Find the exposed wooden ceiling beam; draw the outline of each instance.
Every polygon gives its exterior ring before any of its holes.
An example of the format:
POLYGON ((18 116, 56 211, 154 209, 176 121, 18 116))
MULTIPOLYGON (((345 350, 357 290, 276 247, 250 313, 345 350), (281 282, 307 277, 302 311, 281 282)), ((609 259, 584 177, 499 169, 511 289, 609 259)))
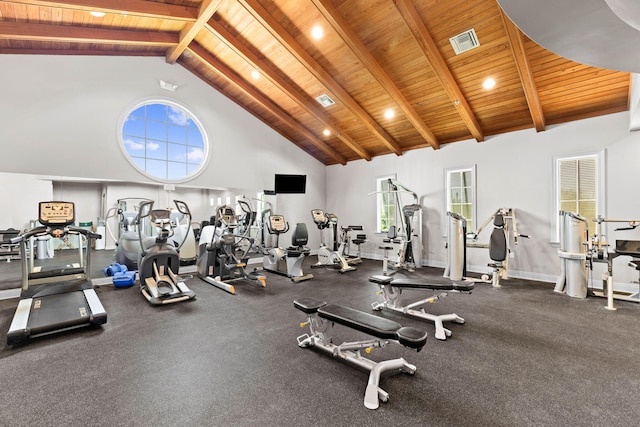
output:
POLYGON ((173 64, 186 48, 193 40, 206 23, 213 15, 223 0, 204 0, 201 4, 198 10, 198 17, 194 23, 188 22, 180 33, 178 45, 170 49, 167 53, 166 61, 173 64))
POLYGON ((479 142, 484 140, 484 135, 474 114, 446 63, 439 51, 437 45, 431 36, 412 3, 412 0, 393 0, 396 6, 413 35, 433 69, 444 88, 473 137, 479 142))
POLYGON ((89 27, 76 27, 56 25, 6 22, 0 22, 0 39, 80 43, 102 43, 126 45, 165 46, 174 46, 178 41, 178 33, 117 30, 89 27))
POLYGON ((58 49, 44 48, 40 49, 24 48, 0 48, 0 54, 29 55, 63 55, 86 56, 150 56, 161 57, 166 55, 162 52, 144 51, 129 51, 125 50, 113 51, 108 51, 96 49, 58 49))
POLYGON ((353 113, 389 150, 398 155, 402 154, 402 150, 398 143, 347 93, 314 58, 303 49, 287 31, 256 0, 238 0, 242 5, 293 55, 333 94, 336 99, 343 103, 345 107, 349 108, 353 113))
POLYGON ((312 132, 307 129, 269 99, 258 91, 252 86, 238 76, 230 69, 201 46, 196 43, 192 43, 187 49, 213 70, 224 78, 230 83, 245 93, 286 124, 295 131, 307 138, 310 142, 324 153, 342 165, 346 165, 346 159, 321 140, 312 132))
POLYGON ((309 97, 304 91, 281 77, 271 62, 262 59, 230 33, 222 24, 212 18, 207 25, 215 32, 220 40, 232 50, 255 68, 259 69, 266 78, 283 92, 303 109, 312 115, 326 127, 353 151, 364 160, 371 161, 371 155, 359 144, 350 137, 347 133, 340 129, 334 121, 322 110, 317 102, 309 97))
POLYGON ((434 149, 438 149, 440 146, 437 138, 420 117, 416 111, 379 63, 373 56, 347 22, 339 13, 337 9, 327 0, 311 0, 325 18, 379 83, 386 90, 403 112, 406 117, 420 134, 434 149))
POLYGON ((539 98, 535 81, 529 63, 524 45, 522 34, 512 21, 507 17, 500 8, 500 12, 516 65, 518 71, 529 109, 536 131, 540 132, 545 130, 545 118, 539 98))
POLYGON ((88 11, 99 11, 107 13, 120 14, 128 14, 138 16, 176 20, 182 20, 191 21, 197 18, 198 14, 198 10, 193 7, 183 6, 164 3, 141 0, 50 0, 46 1, 34 0, 11 0, 11 3, 53 7, 88 11))

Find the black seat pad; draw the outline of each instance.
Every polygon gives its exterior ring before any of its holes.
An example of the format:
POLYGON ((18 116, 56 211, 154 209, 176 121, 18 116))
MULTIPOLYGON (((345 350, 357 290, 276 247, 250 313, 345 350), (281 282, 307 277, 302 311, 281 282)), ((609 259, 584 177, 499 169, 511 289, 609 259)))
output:
POLYGON ((287 256, 294 258, 301 257, 299 256, 304 255, 306 256, 310 254, 310 249, 305 247, 297 248, 299 247, 289 247, 285 250, 287 251, 287 256))
POLYGON ((426 283, 424 279, 406 279, 400 278, 398 279, 394 279, 390 284, 394 287, 425 289, 438 290, 453 290, 454 286, 452 282, 446 283, 426 283))
POLYGON ((301 298, 294 301, 294 306, 298 309, 308 314, 314 313, 322 306, 326 305, 326 301, 319 300, 312 298, 301 298))
POLYGON ((464 292, 469 292, 473 290, 475 286, 476 285, 472 282, 463 282, 459 283, 454 283, 453 286, 454 290, 464 292))
POLYGON ((420 329, 412 327, 402 327, 396 334, 399 342, 404 345, 410 348, 414 348, 419 350, 426 344, 427 338, 427 333, 420 329))
POLYGON ((386 284, 390 283, 393 279, 393 278, 389 276, 379 275, 373 275, 369 277, 369 281, 374 283, 381 284, 386 284))
POLYGON ((318 315, 323 318, 352 328, 377 337, 385 339, 397 339, 396 332, 403 326, 394 321, 363 312, 347 307, 331 304, 318 309, 318 315))

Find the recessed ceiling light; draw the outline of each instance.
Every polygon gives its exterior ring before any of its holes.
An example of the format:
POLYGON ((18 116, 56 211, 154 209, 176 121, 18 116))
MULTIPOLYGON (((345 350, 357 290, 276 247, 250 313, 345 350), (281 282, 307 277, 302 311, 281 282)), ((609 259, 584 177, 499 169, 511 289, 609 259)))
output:
POLYGON ((105 12, 95 11, 91 11, 90 14, 95 17, 103 17, 105 16, 105 12))
POLYGON ((325 136, 329 136, 331 135, 331 131, 329 129, 325 129, 323 132, 323 133, 325 136))
POLYGON ((387 109, 384 113, 385 118, 390 119, 392 119, 395 115, 395 113, 393 109, 387 109))
POLYGON ((251 73, 252 78, 256 79, 256 80, 260 78, 260 72, 256 69, 254 69, 251 73))
POLYGON ((322 27, 321 27, 318 25, 317 25, 312 28, 311 34, 314 39, 320 39, 323 37, 324 33, 322 27))
POLYGON ((495 85, 496 84, 495 80, 491 78, 487 78, 483 83, 482 86, 486 89, 492 89, 495 85))

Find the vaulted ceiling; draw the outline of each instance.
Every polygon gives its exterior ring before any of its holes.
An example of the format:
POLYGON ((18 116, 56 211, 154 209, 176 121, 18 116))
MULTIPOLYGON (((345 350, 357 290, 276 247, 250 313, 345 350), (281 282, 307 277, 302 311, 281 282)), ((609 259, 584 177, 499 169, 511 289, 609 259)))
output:
MULTIPOLYGON (((630 73, 591 67, 567 60, 543 48, 525 36, 502 11, 495 0, 207 0, 83 0, 39 1, 0 1, 0 54, 27 54, 159 56, 190 71, 327 166, 426 147, 437 150, 452 142, 470 139, 489 144, 491 135, 529 128, 543 132, 549 125, 628 110, 630 87, 630 73), (473 28, 478 46, 457 55, 450 39, 473 28), (324 95, 335 103, 325 107, 316 98, 324 95), (311 33, 315 26, 321 28, 324 36, 316 40, 311 33), (488 78, 495 80, 495 87, 486 90, 482 83, 488 78), (94 16, 89 12, 102 12, 105 16, 94 16)), ((456 38, 462 48, 472 46, 473 35, 456 38)))

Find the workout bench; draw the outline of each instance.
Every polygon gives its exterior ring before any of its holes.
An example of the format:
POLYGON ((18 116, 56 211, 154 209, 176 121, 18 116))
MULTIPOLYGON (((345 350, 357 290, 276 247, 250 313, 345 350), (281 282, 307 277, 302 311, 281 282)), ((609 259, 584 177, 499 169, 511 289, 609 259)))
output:
POLYGON ((404 288, 439 291, 447 291, 471 293, 474 287, 474 282, 469 282, 455 283, 448 280, 442 283, 426 283, 422 280, 398 278, 394 280, 391 276, 376 275, 370 276, 369 281, 378 284, 385 301, 372 303, 372 310, 381 310, 385 308, 415 317, 432 321, 435 325, 435 339, 444 340, 453 333, 444 327, 443 322, 447 321, 451 321, 462 324, 466 321, 455 313, 438 315, 426 313, 424 308, 418 309, 415 308, 428 303, 432 303, 448 294, 443 292, 415 302, 405 306, 400 303, 399 299, 404 288))
POLYGON ((417 369, 402 358, 376 362, 362 356, 359 351, 364 348, 366 353, 370 353, 374 347, 383 347, 390 341, 396 342, 410 348, 420 351, 427 341, 427 333, 421 330, 411 327, 405 327, 394 321, 339 305, 327 305, 325 301, 318 300, 311 298, 302 298, 294 301, 294 306, 308 315, 308 321, 301 323, 301 327, 308 326, 312 335, 304 334, 296 338, 300 347, 315 347, 331 355, 370 372, 364 399, 364 405, 369 409, 378 409, 379 401, 388 402, 389 394, 379 387, 380 376, 383 372, 397 370, 413 375, 417 369), (336 323, 361 331, 374 337, 366 341, 345 342, 339 345, 333 344, 330 331, 336 323))

